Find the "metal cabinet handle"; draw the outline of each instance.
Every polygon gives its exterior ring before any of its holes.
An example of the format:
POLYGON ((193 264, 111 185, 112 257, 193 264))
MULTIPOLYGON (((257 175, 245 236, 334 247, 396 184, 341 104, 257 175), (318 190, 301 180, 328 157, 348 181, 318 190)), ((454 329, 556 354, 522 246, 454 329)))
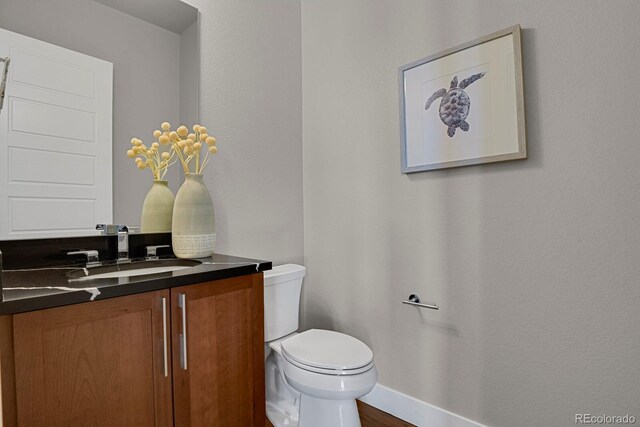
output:
POLYGON ((161 297, 162 305, 163 327, 163 362, 164 376, 168 378, 168 353, 167 330, 167 301, 165 297, 161 297))
POLYGON ((187 370, 187 327, 186 298, 185 294, 179 292, 178 297, 178 305, 181 310, 182 316, 182 332, 179 336, 180 350, 180 365, 183 370, 187 370))
POLYGON ((432 309, 437 310, 439 310, 439 306, 435 304, 425 304, 420 302, 420 297, 416 294, 411 294, 408 300, 405 300, 401 302, 404 304, 413 305, 415 306, 432 309))

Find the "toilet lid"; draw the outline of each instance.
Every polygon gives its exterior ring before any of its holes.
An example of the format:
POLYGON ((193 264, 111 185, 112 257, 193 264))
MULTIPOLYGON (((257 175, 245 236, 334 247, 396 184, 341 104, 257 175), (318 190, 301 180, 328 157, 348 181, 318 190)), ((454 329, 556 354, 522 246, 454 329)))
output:
POLYGON ((293 361, 303 365, 315 368, 334 370, 349 370, 361 368, 371 363, 373 359, 373 353, 366 345, 357 339, 339 332, 316 329, 312 329, 289 338, 281 342, 281 347, 284 355, 293 361))

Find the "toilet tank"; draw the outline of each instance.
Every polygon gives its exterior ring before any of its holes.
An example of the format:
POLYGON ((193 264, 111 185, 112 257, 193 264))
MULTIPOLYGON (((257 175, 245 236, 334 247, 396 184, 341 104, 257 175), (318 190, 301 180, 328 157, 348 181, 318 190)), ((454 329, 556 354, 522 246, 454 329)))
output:
POLYGON ((304 266, 293 264, 288 264, 273 267, 273 269, 264 272, 264 327, 265 343, 280 338, 296 331, 299 325, 299 309, 301 285, 306 271, 304 266))

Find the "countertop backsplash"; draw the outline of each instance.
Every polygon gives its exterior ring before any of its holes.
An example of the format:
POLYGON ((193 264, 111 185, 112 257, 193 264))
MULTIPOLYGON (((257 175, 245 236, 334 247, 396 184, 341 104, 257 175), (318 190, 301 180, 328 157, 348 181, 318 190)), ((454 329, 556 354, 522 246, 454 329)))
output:
MULTIPOLYGON (((84 262, 83 257, 73 258, 66 253, 81 250, 97 250, 101 261, 117 260, 117 235, 97 235, 95 236, 37 239, 19 240, 0 240, 0 251, 2 255, 2 269, 8 270, 39 267, 50 267, 84 262)), ((171 245, 171 233, 136 234, 129 233, 129 258, 143 258, 146 254, 146 247, 153 245, 171 245)))

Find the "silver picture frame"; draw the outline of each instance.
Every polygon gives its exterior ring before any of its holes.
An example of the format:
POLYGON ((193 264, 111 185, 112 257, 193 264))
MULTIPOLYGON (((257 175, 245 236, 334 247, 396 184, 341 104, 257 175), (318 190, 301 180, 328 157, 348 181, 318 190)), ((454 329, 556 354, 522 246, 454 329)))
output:
POLYGON ((527 158, 521 39, 521 25, 516 25, 399 67, 399 94, 401 157, 401 173, 411 173, 527 158))

